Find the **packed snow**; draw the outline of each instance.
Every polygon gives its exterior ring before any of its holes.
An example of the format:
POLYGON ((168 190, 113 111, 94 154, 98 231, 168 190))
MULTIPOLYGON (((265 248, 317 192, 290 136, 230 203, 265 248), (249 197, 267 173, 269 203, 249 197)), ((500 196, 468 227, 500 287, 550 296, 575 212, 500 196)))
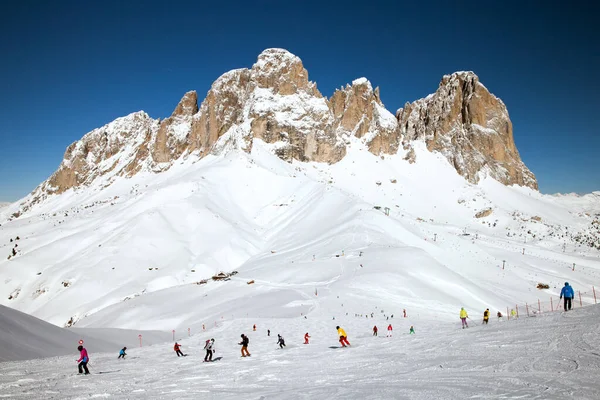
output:
POLYGON ((556 308, 561 286, 568 280, 582 296, 582 304, 594 303, 592 292, 600 280, 600 230, 590 202, 544 195, 524 187, 507 187, 487 177, 475 186, 461 178, 441 154, 428 152, 424 143, 414 142, 418 163, 410 164, 402 155, 378 157, 368 152, 359 139, 349 137, 348 154, 336 165, 283 161, 273 154, 270 146, 255 138, 251 154, 233 151, 198 159, 183 159, 161 174, 142 172, 129 179, 117 178, 110 186, 100 180, 88 186, 49 197, 16 219, 12 215, 17 204, 0 211, 0 303, 61 327, 129 329, 126 339, 133 342, 142 330, 174 332, 191 356, 178 360, 169 344, 140 348, 118 365, 115 354, 101 354, 90 346, 92 372, 111 372, 84 378, 74 376, 74 357, 0 364, 2 395, 36 398, 120 397, 197 398, 202 393, 222 399, 251 395, 266 398, 344 396, 352 398, 455 398, 461 396, 551 398, 569 396, 594 399, 599 394, 592 381, 598 367, 592 352, 597 334, 597 312, 593 306, 565 314, 541 312, 534 318, 460 330, 457 324, 459 307, 466 307, 476 321, 487 307, 495 314, 523 303, 556 308), (209 336, 216 338, 219 363, 199 364, 202 344, 209 336), (250 333, 252 358, 237 359, 237 343, 240 332, 250 333), (335 326, 339 324, 348 331, 352 349, 328 349, 336 343, 335 326), (389 322, 402 334, 389 339, 370 337, 370 330, 375 322, 383 335, 389 322), (265 338, 267 329, 288 339, 288 349, 276 350, 276 337, 265 338), (309 346, 300 344, 306 330, 315 338, 309 346), (405 336, 409 325, 415 325, 417 336, 405 336), (548 284, 548 289, 537 290, 538 283, 548 284))
POLYGON ((76 355, 21 362, 0 363, 0 397, 29 399, 138 398, 183 399, 211 398, 226 399, 310 399, 333 398, 366 399, 455 399, 459 398, 596 399, 600 396, 600 387, 596 380, 600 365, 600 354, 598 350, 600 309, 595 306, 570 311, 501 322, 494 317, 486 327, 477 319, 471 320, 469 329, 460 329, 458 323, 428 321, 410 316, 405 319, 399 316, 389 321, 377 314, 373 318, 345 317, 335 321, 315 318, 275 319, 238 319, 178 341, 187 357, 177 357, 171 344, 127 348, 127 358, 118 361, 119 346, 111 353, 99 353, 89 346, 91 376, 77 376, 76 355), (215 362, 204 363, 204 341, 215 337, 215 362), (249 350, 251 357, 241 358, 239 350, 240 332, 245 332, 250 338, 249 350), (340 323, 347 333, 351 347, 341 348, 337 340, 335 325, 340 323), (282 350, 276 345, 278 333, 285 337, 286 345, 282 350), (378 337, 372 336, 372 327, 375 323, 379 328, 378 337), (387 337, 387 324, 392 323, 392 337, 387 337), (303 334, 310 333, 309 344, 304 344, 303 334), (415 335, 409 335, 410 324, 415 325, 415 335))

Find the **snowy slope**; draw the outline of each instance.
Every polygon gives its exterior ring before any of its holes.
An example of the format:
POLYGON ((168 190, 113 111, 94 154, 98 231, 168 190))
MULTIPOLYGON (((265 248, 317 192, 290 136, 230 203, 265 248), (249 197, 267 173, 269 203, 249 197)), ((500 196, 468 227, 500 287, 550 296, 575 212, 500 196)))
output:
MULTIPOLYGON (((577 290, 588 291, 600 281, 599 251, 574 240, 575 232, 594 233, 593 217, 576 211, 554 198, 523 187, 507 187, 489 178, 477 185, 469 184, 438 154, 428 152, 422 143, 415 143, 419 164, 409 164, 401 154, 380 158, 368 152, 360 140, 354 139, 345 158, 335 165, 283 161, 271 153, 271 146, 256 139, 251 154, 237 152, 180 162, 162 174, 141 173, 130 179, 121 178, 109 187, 98 185, 50 197, 19 218, 1 224, 0 237, 0 302, 60 326, 187 331, 242 318, 297 318, 306 313, 326 320, 343 313, 337 296, 345 296, 344 304, 368 313, 381 306, 398 315, 403 308, 426 319, 454 320, 457 308, 464 305, 479 312, 488 307, 505 311, 507 306, 557 296, 564 281, 569 280, 577 290), (212 282, 213 274, 238 271, 229 281, 212 282), (547 292, 534 289, 539 281, 551 285, 547 292), (491 207, 490 215, 479 219, 475 215, 491 207), (16 243, 18 255, 6 260, 16 243), (208 284, 194 284, 208 278, 208 284), (573 263, 581 267, 572 272, 573 263)), ((2 215, 8 220, 10 209, 2 215)))
POLYGON ((87 347, 96 351, 115 351, 126 345, 133 346, 138 343, 138 334, 142 334, 146 344, 161 343, 169 339, 170 335, 165 332, 131 331, 116 329, 74 329, 70 330, 58 327, 28 315, 4 306, 0 306, 0 361, 7 361, 22 360, 70 354, 76 349, 79 340, 83 340, 87 347))
POLYGON ((91 376, 76 376, 75 356, 23 362, 0 363, 0 394, 9 398, 36 399, 72 399, 95 398, 136 399, 156 398, 165 399, 315 399, 336 398, 359 399, 458 399, 462 398, 595 399, 600 398, 600 387, 596 379, 600 366, 598 351, 600 308, 588 307, 569 312, 544 315, 534 318, 497 322, 494 317, 488 326, 480 326, 473 320, 469 329, 461 330, 456 323, 421 323, 414 335, 408 335, 409 322, 394 318, 392 338, 386 338, 384 332, 388 322, 379 315, 372 319, 350 318, 343 326, 348 334, 352 348, 337 348, 335 321, 325 322, 310 318, 284 321, 276 319, 260 322, 256 332, 250 331, 251 321, 234 321, 210 333, 197 335, 180 341, 188 357, 176 358, 171 345, 128 349, 128 359, 117 361, 115 353, 103 354, 91 351, 91 376), (215 337, 217 363, 202 363, 204 339, 215 337), (240 358, 238 344, 240 332, 246 332, 250 339, 251 358, 240 358), (275 343, 277 332, 285 336, 287 348, 280 350, 275 343), (380 327, 380 337, 373 337, 370 332, 374 323, 380 327), (310 345, 301 344, 305 330, 312 336, 310 345), (265 333, 271 328, 271 338, 265 333))

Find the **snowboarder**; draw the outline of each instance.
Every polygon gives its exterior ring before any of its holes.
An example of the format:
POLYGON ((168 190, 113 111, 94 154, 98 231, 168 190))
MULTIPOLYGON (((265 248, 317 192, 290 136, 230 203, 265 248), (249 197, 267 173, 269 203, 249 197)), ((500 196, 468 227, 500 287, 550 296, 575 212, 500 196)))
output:
POLYGON ((119 354, 118 359, 122 358, 124 359, 126 355, 127 355, 125 351, 126 351, 127 348, 125 346, 124 348, 120 350, 119 354))
POLYGON ((214 352, 214 347, 213 349, 214 343, 214 337, 213 339, 207 340, 206 341, 204 349, 206 350, 206 354, 204 360, 204 362, 208 362, 212 361, 212 357, 214 352))
POLYGON ((466 328, 464 327, 468 328, 467 320, 468 316, 467 312, 462 306, 460 312, 460 317, 462 324, 462 329, 466 328))
POLYGON ((180 349, 181 345, 176 342, 174 346, 174 350, 178 356, 178 357, 183 356, 185 356, 180 349))
POLYGON ((77 348, 80 352, 80 357, 76 362, 80 364, 78 364, 78 368, 79 374, 82 374, 85 370, 85 375, 91 374, 90 373, 87 367, 87 363, 89 362, 89 357, 86 349, 81 345, 77 348))
POLYGON ((574 297, 574 291, 572 287, 570 286, 568 282, 565 282, 564 286, 561 291, 560 295, 560 299, 564 298, 564 311, 566 311, 571 310, 572 306, 572 300, 574 297))
POLYGON ((415 331, 413 326, 412 325, 410 326, 409 335, 411 334, 415 334, 415 331))
POLYGON ((309 344, 309 339, 310 337, 308 331, 306 334, 305 332, 304 339, 305 340, 304 344, 309 344))
POLYGON ((488 324, 489 320, 489 317, 490 313, 489 308, 485 310, 483 314, 483 322, 484 324, 488 324))
POLYGON ((390 337, 392 336, 392 331, 393 329, 391 324, 389 324, 387 328, 387 336, 390 337))
POLYGON ((242 341, 238 344, 242 346, 241 349, 241 351, 242 357, 251 356, 251 355, 248 351, 247 346, 248 348, 249 341, 248 337, 244 334, 241 335, 242 341))
POLYGON ((286 346, 285 343, 284 339, 279 333, 278 335, 278 340, 277 344, 282 348, 286 346))
POLYGON ((499 310, 497 313, 498 321, 500 321, 503 316, 501 312, 499 310))
POLYGON ((271 337, 270 336, 270 331, 268 328, 267 332, 267 336, 271 337))
POLYGON ((377 326, 374 326, 373 329, 373 336, 377 336, 378 329, 377 326))
POLYGON ((350 346, 350 344, 347 339, 347 335, 345 331, 339 326, 336 326, 337 332, 339 337, 339 341, 342 346, 342 347, 346 347, 346 345, 350 346))

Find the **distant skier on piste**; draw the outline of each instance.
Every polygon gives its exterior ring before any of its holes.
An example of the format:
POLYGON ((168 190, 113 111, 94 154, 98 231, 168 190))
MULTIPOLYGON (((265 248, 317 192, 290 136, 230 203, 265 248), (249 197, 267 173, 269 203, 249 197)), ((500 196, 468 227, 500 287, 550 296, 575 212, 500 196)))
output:
POLYGON ((127 354, 126 353, 127 348, 125 347, 124 347, 120 350, 119 354, 118 359, 122 358, 124 359, 127 354))
POLYGON ((388 337, 392 337, 392 333, 393 329, 391 324, 389 324, 387 328, 387 335, 388 337))
POLYGON ((500 321, 503 316, 501 312, 499 311, 498 310, 497 315, 498 321, 500 321))
POLYGON ((411 334, 415 334, 415 331, 413 326, 412 325, 410 326, 409 335, 411 334))
POLYGON ((281 348, 285 347, 286 346, 285 343, 284 339, 279 333, 278 335, 278 339, 277 343, 280 347, 281 348))
POLYGON ((204 360, 204 362, 208 362, 212 361, 212 357, 214 352, 214 337, 213 339, 207 340, 206 340, 204 348, 206 350, 206 354, 204 360))
POLYGON ((574 297, 574 291, 572 287, 570 286, 568 282, 565 282, 564 286, 561 291, 560 295, 560 299, 564 298, 564 311, 566 311, 571 310, 572 306, 572 300, 574 297))
POLYGON ((308 332, 306 332, 304 336, 304 340, 305 340, 304 344, 309 344, 309 339, 311 336, 310 337, 308 332))
POLYGON ((462 325, 462 329, 468 328, 468 324, 467 321, 468 315, 466 310, 462 307, 461 308, 460 313, 460 317, 462 325))
POLYGON ((176 342, 174 346, 174 350, 178 356, 178 357, 182 356, 186 356, 186 355, 182 353, 181 348, 180 350, 181 345, 176 342))
POLYGON ((378 330, 377 326, 374 326, 373 329, 373 336, 377 336, 378 330))
POLYGON ((350 344, 347 339, 347 335, 345 331, 339 326, 336 326, 336 329, 339 337, 339 341, 342 346, 342 347, 346 347, 346 345, 350 346, 350 344))
POLYGON ((86 349, 81 345, 77 348, 80 352, 80 357, 76 362, 80 364, 78 364, 78 368, 79 374, 82 374, 85 370, 85 375, 91 374, 90 373, 88 369, 87 364, 89 361, 89 357, 86 349))
POLYGON ((248 357, 252 355, 248 352, 249 339, 245 334, 241 334, 242 341, 239 343, 238 344, 242 346, 241 349, 242 358, 243 357, 248 357))
POLYGON ((488 324, 489 320, 490 313, 489 308, 485 310, 483 314, 483 322, 484 324, 488 324))

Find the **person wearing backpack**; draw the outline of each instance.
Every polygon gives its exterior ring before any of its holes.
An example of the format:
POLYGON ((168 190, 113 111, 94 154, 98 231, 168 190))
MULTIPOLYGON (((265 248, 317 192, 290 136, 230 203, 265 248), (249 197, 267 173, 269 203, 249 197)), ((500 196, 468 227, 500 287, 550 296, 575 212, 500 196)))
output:
POLYGON ((242 358, 243 357, 248 357, 252 355, 248 352, 249 338, 244 334, 241 335, 242 341, 238 344, 242 346, 241 349, 242 358))

